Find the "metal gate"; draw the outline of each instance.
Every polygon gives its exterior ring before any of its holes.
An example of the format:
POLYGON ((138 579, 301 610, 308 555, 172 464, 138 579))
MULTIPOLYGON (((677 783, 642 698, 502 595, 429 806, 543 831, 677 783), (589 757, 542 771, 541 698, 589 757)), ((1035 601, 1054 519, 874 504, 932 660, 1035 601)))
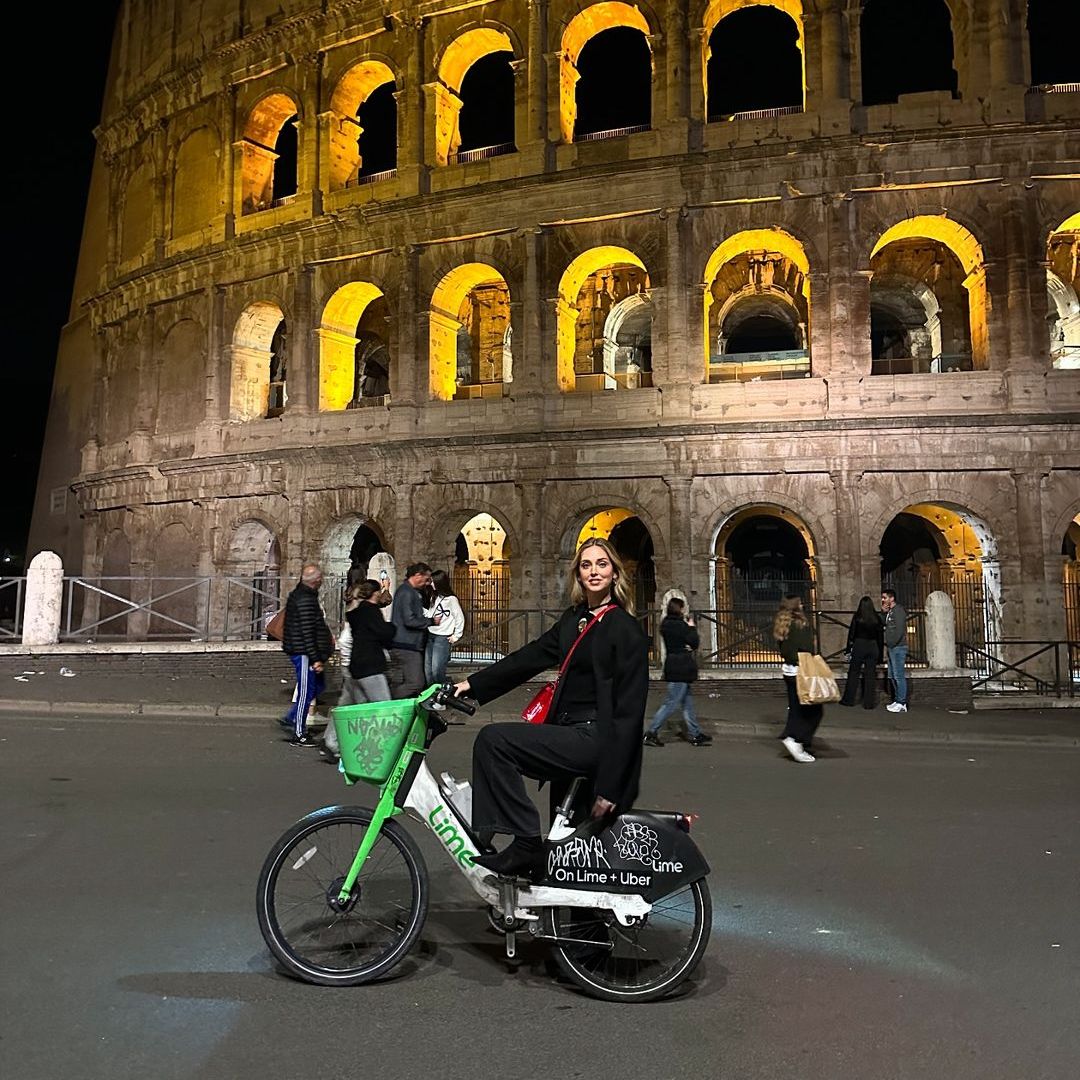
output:
POLYGON ((1066 636, 1068 647, 1068 663, 1071 680, 1075 681, 1080 680, 1080 561, 1068 561, 1063 564, 1063 596, 1066 636))
POLYGON ((498 659, 506 655, 510 647, 510 577, 508 564, 496 563, 488 571, 473 564, 455 564, 450 569, 451 580, 465 616, 465 628, 462 638, 453 648, 452 659, 467 662, 498 659))

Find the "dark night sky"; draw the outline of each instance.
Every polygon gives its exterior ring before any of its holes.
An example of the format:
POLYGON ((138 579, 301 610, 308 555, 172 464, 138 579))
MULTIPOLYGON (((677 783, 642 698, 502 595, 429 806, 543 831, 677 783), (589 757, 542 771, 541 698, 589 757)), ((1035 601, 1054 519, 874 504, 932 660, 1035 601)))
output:
MULTIPOLYGON (((32 76, 25 79, 26 92, 9 111, 8 167, 4 175, 4 249, 8 255, 8 326, 15 328, 6 363, 0 366, 0 398, 7 408, 0 451, 5 467, 7 512, 0 516, 0 560, 9 552, 17 561, 0 564, 0 573, 17 571, 29 526, 59 333, 67 317, 94 150, 93 129, 98 123, 115 18, 121 0, 92 0, 84 5, 70 5, 55 17, 59 31, 48 38, 28 6, 16 5, 7 16, 8 40, 16 48, 34 49, 32 76)), ((1061 9, 1043 1, 1047 25, 1033 25, 1035 82, 1077 79, 1075 54, 1061 43, 1076 40, 1061 32, 1061 9)))

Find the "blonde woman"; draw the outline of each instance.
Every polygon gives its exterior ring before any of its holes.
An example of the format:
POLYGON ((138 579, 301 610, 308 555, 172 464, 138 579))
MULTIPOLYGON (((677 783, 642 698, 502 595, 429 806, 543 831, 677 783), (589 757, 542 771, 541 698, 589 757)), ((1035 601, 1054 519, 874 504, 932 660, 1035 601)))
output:
POLYGON ((820 705, 804 705, 799 702, 797 691, 798 656, 800 652, 814 653, 813 632, 802 606, 801 596, 789 595, 782 602, 774 619, 773 632, 782 660, 781 670, 788 694, 788 707, 786 723, 780 738, 786 750, 795 761, 802 763, 812 763, 816 760, 809 750, 814 734, 822 718, 824 708, 820 705))
POLYGON ((589 540, 579 548, 569 569, 571 607, 538 639, 455 686, 484 705, 547 670, 558 669, 573 648, 544 724, 496 723, 480 729, 473 750, 473 827, 485 843, 497 832, 514 837, 506 849, 481 856, 476 863, 498 874, 538 877, 542 872, 541 818, 525 789, 525 777, 551 781, 552 809, 559 803, 572 777, 585 775, 591 782, 591 791, 579 792, 579 808, 599 819, 631 807, 638 793, 641 766, 643 721, 648 689, 648 642, 634 616, 629 582, 613 546, 606 540, 589 540))

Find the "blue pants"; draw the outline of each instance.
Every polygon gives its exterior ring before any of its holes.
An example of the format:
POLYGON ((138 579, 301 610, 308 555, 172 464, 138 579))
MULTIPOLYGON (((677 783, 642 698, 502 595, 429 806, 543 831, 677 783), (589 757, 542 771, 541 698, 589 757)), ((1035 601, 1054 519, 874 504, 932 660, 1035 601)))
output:
POLYGON ((887 648, 887 663, 888 675, 895 687, 895 702, 907 704, 907 682, 904 669, 909 646, 904 644, 887 648))
POLYGON ((430 685, 435 683, 442 684, 445 680, 450 653, 450 642, 448 637, 439 635, 428 634, 424 662, 426 684, 430 685))
POLYGON ((691 692, 691 683, 669 682, 666 697, 651 722, 648 729, 649 733, 655 735, 669 717, 681 709, 686 724, 688 735, 692 738, 701 735, 701 730, 697 722, 691 692))
POLYGON ((295 669, 297 682, 296 699, 289 712, 289 717, 293 723, 294 731, 297 738, 303 737, 306 733, 306 722, 309 706, 313 705, 324 686, 323 676, 312 669, 309 658, 305 655, 291 655, 290 659, 295 669))

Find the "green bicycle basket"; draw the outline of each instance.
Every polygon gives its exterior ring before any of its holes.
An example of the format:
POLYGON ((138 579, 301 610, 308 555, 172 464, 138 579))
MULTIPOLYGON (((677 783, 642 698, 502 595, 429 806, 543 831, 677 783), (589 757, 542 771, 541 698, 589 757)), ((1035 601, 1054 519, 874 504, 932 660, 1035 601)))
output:
POLYGON ((338 736, 342 769, 348 779, 382 784, 387 780, 402 750, 413 722, 416 701, 412 698, 332 708, 331 714, 338 736))

